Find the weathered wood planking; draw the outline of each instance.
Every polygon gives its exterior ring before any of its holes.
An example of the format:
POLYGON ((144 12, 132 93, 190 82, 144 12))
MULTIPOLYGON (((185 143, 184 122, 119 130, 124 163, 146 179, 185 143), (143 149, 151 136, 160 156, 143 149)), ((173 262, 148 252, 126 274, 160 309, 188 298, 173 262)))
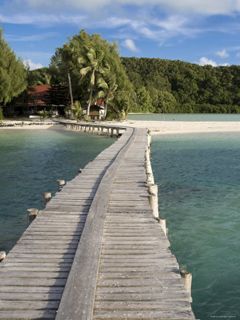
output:
POLYGON ((41 211, 38 216, 27 229, 17 243, 8 254, 4 262, 0 263, 0 319, 54 319, 56 314, 69 273, 71 269, 76 250, 83 230, 88 213, 100 183, 108 167, 113 163, 116 156, 129 140, 129 131, 112 145, 101 153, 82 170, 82 172, 66 185, 46 206, 45 210, 41 211))
POLYGON ((149 211, 148 190, 146 184, 146 178, 144 152, 147 146, 147 138, 146 131, 139 129, 132 144, 118 168, 114 180, 104 226, 100 260, 98 274, 98 278, 95 297, 93 315, 93 320, 108 319, 114 320, 133 319, 194 319, 188 295, 185 291, 180 275, 178 263, 169 250, 169 243, 158 223, 149 211))
POLYGON ((98 196, 87 218, 82 237, 77 250, 73 264, 62 298, 56 320, 86 320, 109 319, 113 320, 132 319, 194 319, 188 294, 185 290, 180 276, 178 263, 169 250, 170 245, 159 224, 153 217, 149 202, 149 196, 146 184, 145 159, 144 151, 147 145, 147 135, 145 129, 135 129, 127 144, 116 159, 101 182, 98 192, 104 193, 104 197, 98 196))
MULTIPOLYGON (((147 133, 145 129, 127 129, 124 135, 85 167, 79 175, 65 186, 61 192, 56 195, 26 231, 8 255, 6 260, 0 264, 0 319, 35 319, 80 320, 167 319, 194 319, 188 294, 185 290, 180 276, 178 263, 169 250, 170 245, 159 224, 153 217, 149 202, 149 195, 146 183, 145 156, 144 152, 147 146, 147 133)), ((74 124, 74 130, 90 131, 99 130, 111 134, 115 133, 113 127, 95 125, 95 130, 84 124, 74 124)), ((117 128, 115 134, 119 133, 123 128, 117 128)))

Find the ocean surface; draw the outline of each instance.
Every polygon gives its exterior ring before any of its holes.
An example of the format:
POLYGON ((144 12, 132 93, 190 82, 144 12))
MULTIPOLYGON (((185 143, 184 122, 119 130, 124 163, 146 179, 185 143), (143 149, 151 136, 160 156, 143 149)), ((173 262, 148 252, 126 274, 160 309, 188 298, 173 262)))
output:
POLYGON ((28 225, 27 213, 27 209, 32 207, 43 208, 42 193, 48 191, 53 192, 57 192, 57 186, 56 179, 61 179, 70 180, 76 176, 79 168, 83 168, 89 161, 94 159, 100 152, 111 144, 115 140, 107 137, 101 137, 84 134, 51 130, 31 130, 1 130, 0 133, 0 250, 8 251, 16 242, 28 225))
POLYGON ((128 116, 128 120, 134 120, 153 121, 240 121, 240 114, 129 114, 128 116))
POLYGON ((202 320, 213 319, 240 319, 240 134, 217 134, 168 135, 154 137, 152 147, 152 162, 155 179, 159 186, 160 217, 166 218, 172 250, 181 265, 186 267, 193 275, 192 295, 193 299, 193 309, 197 318, 202 320))

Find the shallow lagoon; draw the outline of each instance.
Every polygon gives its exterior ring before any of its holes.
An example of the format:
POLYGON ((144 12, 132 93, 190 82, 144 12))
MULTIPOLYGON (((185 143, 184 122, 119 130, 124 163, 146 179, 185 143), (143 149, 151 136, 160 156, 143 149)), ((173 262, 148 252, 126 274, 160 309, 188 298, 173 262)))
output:
POLYGON ((157 121, 195 121, 193 122, 200 121, 225 121, 229 122, 240 121, 240 114, 129 114, 128 116, 128 120, 157 121))
POLYGON ((114 140, 110 138, 94 136, 84 134, 55 130, 26 130, 1 130, 0 133, 0 250, 9 250, 27 227, 27 214, 26 210, 31 207, 43 208, 42 193, 47 191, 56 192, 57 188, 56 180, 60 178, 67 180, 72 179, 77 173, 79 168, 84 167, 89 161, 94 159, 100 152, 111 144, 114 140))
POLYGON ((203 320, 217 318, 234 319, 240 319, 240 255, 239 251, 240 245, 240 134, 228 134, 177 135, 159 136, 154 137, 152 148, 153 166, 155 179, 159 186, 159 199, 161 216, 167 219, 167 223, 172 249, 180 264, 186 266, 189 271, 193 273, 193 308, 197 318, 203 320))

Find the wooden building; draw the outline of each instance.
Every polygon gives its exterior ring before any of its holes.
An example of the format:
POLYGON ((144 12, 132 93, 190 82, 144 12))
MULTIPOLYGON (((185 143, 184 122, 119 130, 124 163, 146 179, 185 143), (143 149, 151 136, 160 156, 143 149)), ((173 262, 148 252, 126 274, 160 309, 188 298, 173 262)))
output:
POLYGON ((60 85, 39 84, 29 88, 23 92, 20 96, 13 100, 13 102, 6 109, 6 114, 10 116, 12 115, 19 116, 25 116, 36 115, 45 110, 46 111, 54 113, 52 114, 64 115, 64 111, 65 107, 69 105, 70 101, 69 97, 68 88, 60 85))
POLYGON ((90 113, 89 115, 92 120, 101 120, 105 119, 106 115, 106 108, 104 99, 97 99, 95 103, 90 107, 90 113))

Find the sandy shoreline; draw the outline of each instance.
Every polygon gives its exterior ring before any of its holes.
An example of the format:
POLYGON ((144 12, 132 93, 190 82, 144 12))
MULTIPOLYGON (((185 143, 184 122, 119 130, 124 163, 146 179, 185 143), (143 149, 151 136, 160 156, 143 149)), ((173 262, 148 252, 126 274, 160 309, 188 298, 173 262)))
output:
MULTIPOLYGON (((106 124, 110 125, 135 127, 140 128, 148 128, 151 132, 152 135, 175 134, 205 133, 230 132, 240 132, 240 122, 233 122, 229 121, 223 122, 211 122, 171 121, 142 121, 128 120, 121 122, 114 121, 108 122, 99 122, 103 125, 106 124)), ((63 128, 63 126, 54 122, 38 123, 24 122, 23 126, 21 122, 11 121, 7 121, 7 125, 11 125, 15 124, 15 126, 0 126, 0 130, 4 130, 8 129, 12 130, 27 129, 40 129, 59 128, 63 128)), ((94 124, 98 124, 97 122, 94 124)))
POLYGON ((240 132, 240 122, 233 122, 229 121, 223 122, 202 122, 180 121, 139 121, 129 120, 118 124, 134 127, 143 128, 148 128, 151 132, 151 134, 155 135, 170 134, 205 133, 230 132, 240 132))
POLYGON ((37 122, 29 121, 14 121, 6 120, 8 121, 3 121, 3 125, 0 124, 0 130, 12 130, 31 129, 29 130, 36 129, 48 129, 52 127, 58 127, 62 126, 57 123, 50 121, 41 121, 37 122))

